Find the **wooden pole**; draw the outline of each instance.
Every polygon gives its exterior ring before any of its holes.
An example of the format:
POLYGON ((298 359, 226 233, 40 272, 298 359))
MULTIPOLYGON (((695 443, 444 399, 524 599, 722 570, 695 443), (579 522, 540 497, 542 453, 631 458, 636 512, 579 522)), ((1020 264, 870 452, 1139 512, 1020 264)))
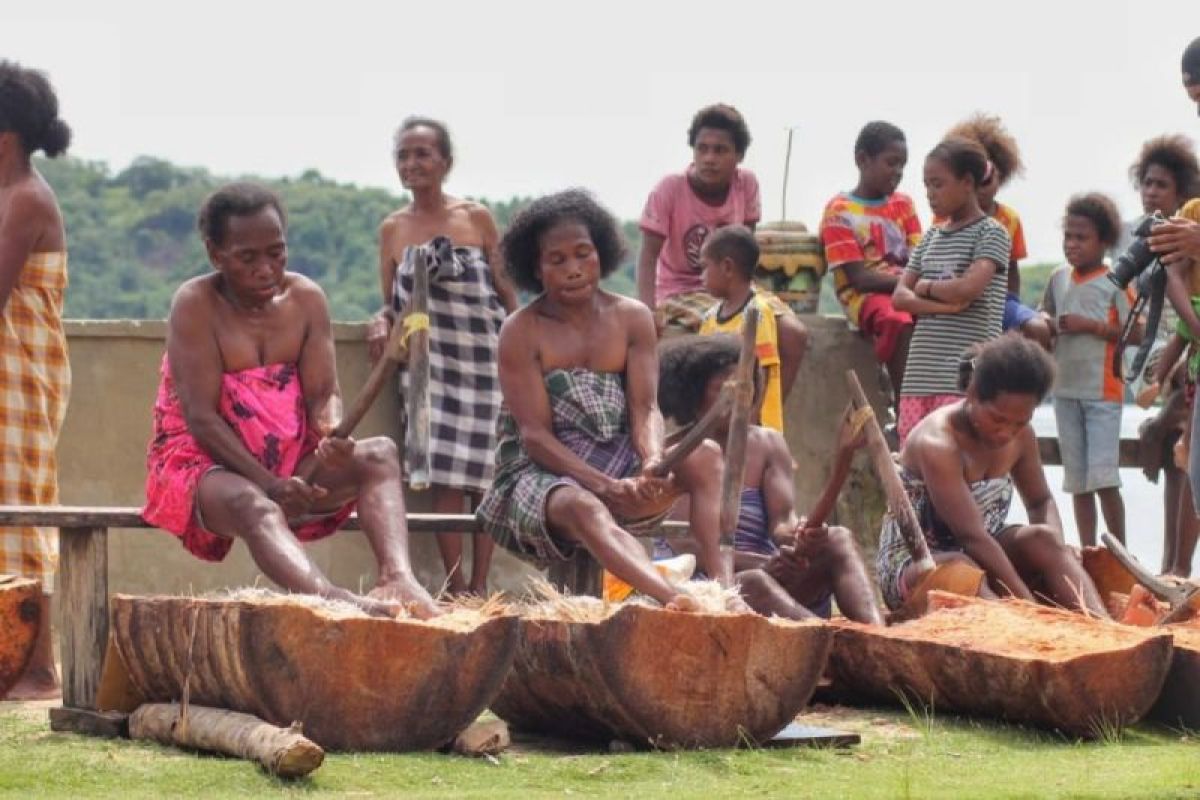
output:
MULTIPOLYGON (((866 447, 876 473, 884 489, 888 511, 895 520, 919 574, 924 575, 936 569, 917 517, 900 478, 878 421, 872 416, 865 424, 867 438, 866 447)), ((854 370, 847 370, 846 376, 851 402, 858 409, 871 407, 854 370)))
POLYGON ((756 367, 755 349, 759 312, 757 305, 751 303, 744 313, 740 357, 733 376, 733 404, 725 450, 725 468, 723 474, 721 497, 720 530, 723 538, 730 537, 736 529, 740 508, 740 497, 744 481, 746 446, 750 418, 754 402, 754 371, 756 367))
MULTIPOLYGON (((404 460, 410 488, 414 490, 429 489, 431 468, 430 453, 431 416, 430 393, 429 332, 427 327, 413 332, 408 345, 409 351, 405 400, 407 415, 405 437, 404 460)), ((427 246, 419 246, 414 254, 413 287, 407 310, 409 314, 428 315, 428 302, 429 280, 428 265, 431 254, 427 246)))

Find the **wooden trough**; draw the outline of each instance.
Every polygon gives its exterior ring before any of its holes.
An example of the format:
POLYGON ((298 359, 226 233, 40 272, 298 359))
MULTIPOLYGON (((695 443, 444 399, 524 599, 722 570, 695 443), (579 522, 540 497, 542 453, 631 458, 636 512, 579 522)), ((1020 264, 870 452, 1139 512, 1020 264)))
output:
POLYGON ((4 575, 0 577, 0 700, 4 697, 23 674, 33 650, 41 622, 40 585, 39 581, 4 575))
POLYGON ((281 727, 300 721, 305 735, 324 748, 334 750, 405 751, 433 749, 450 741, 486 708, 510 668, 520 622, 513 616, 490 616, 462 610, 428 622, 376 618, 291 597, 237 599, 112 596, 111 630, 116 648, 136 689, 150 702, 180 701, 186 684, 191 703, 248 713, 281 727))
POLYGON ((1161 691, 1171 659, 1171 638, 1167 631, 1124 626, 1022 601, 990 601, 935 592, 930 595, 931 613, 913 621, 884 629, 840 622, 830 658, 830 673, 841 697, 893 702, 902 697, 943 710, 1051 728, 1084 738, 1093 738, 1110 729, 1133 723, 1148 713, 1161 691))
POLYGON ((1151 711, 1150 716, 1169 725, 1180 726, 1190 729, 1200 728, 1200 622, 1193 620, 1185 623, 1164 626, 1172 634, 1174 647, 1171 665, 1158 700, 1151 711))
POLYGON ((604 606, 595 600, 596 613, 589 619, 532 610, 524 613, 514 666, 490 709, 517 729, 604 743, 617 738, 645 748, 728 747, 747 742, 764 742, 787 725, 809 700, 825 665, 833 630, 821 622, 790 622, 747 614, 729 615, 683 613, 638 605, 604 606))

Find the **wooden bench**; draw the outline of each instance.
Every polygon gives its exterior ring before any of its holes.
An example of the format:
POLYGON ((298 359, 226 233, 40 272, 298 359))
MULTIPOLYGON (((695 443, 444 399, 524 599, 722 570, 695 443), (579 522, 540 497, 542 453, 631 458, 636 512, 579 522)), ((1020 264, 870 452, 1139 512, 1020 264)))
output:
MULTIPOLYGON (((107 539, 109 528, 153 529, 134 507, 0 506, 0 526, 38 526, 59 528, 60 559, 57 596, 61 608, 60 653, 62 666, 63 708, 51 709, 51 727, 55 730, 112 734, 117 723, 96 711, 96 699, 108 637, 109 607, 107 539)), ((551 568, 550 581, 574 593, 599 594, 600 568, 582 549, 575 558, 551 568)), ((408 514, 408 530, 413 533, 474 532, 480 530, 473 514, 408 514)), ((686 532, 686 523, 668 521, 662 525, 665 532, 686 532)), ((358 516, 352 516, 342 529, 360 530, 358 516)))

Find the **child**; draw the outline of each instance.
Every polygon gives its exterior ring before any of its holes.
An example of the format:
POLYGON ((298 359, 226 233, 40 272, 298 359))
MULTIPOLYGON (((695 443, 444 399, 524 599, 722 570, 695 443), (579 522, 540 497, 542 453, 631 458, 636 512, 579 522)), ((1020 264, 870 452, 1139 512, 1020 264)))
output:
POLYGON ((707 239, 701 251, 704 286, 711 295, 721 301, 709 309, 701 321, 700 334, 708 334, 741 331, 745 309, 752 303, 760 310, 756 339, 756 352, 759 363, 766 372, 766 385, 760 412, 760 423, 781 433, 784 429, 783 402, 790 390, 799 366, 798 359, 792 357, 785 359, 780 348, 780 340, 787 336, 804 338, 807 334, 793 315, 774 316, 769 305, 757 291, 752 281, 753 272, 759 257, 759 248, 753 234, 744 226, 729 226, 717 230, 707 239))
MULTIPOLYGON (((977 114, 951 128, 948 135, 970 138, 978 142, 988 154, 989 166, 977 193, 981 209, 1004 226, 1011 239, 1011 249, 1008 270, 1007 292, 1002 325, 1004 331, 1018 329, 1022 335, 1036 342, 1046 349, 1050 350, 1052 334, 1050 327, 1040 315, 1020 301, 1020 276, 1018 262, 1028 255, 1020 217, 1014 209, 995 200, 996 193, 1014 176, 1021 174, 1024 168, 1015 138, 1005 129, 999 117, 977 114)), ((935 219, 934 224, 941 224, 942 220, 935 219)))
POLYGON ((908 158, 904 131, 885 121, 872 121, 863 126, 855 142, 854 155, 860 178, 853 191, 838 193, 825 207, 819 231, 827 263, 833 275, 838 299, 842 303, 847 319, 872 340, 876 359, 887 367, 895 401, 899 400, 914 321, 909 313, 895 308, 891 297, 910 253, 921 239, 921 226, 911 199, 897 190, 908 158))
POLYGON ((1010 256, 1010 239, 1004 227, 981 211, 976 190, 986 177, 987 157, 982 147, 973 140, 950 136, 935 147, 925 159, 924 181, 932 211, 946 222, 929 230, 915 249, 893 295, 894 307, 919 316, 913 334, 900 398, 899 435, 901 444, 918 421, 935 409, 961 399, 963 392, 958 383, 958 362, 968 348, 1000 335, 1005 293, 1005 276, 1010 256))
POLYGON ((658 372, 654 320, 644 304, 600 289, 600 279, 618 268, 624 250, 616 220, 585 192, 567 191, 537 199, 514 216, 501 242, 505 265, 517 286, 536 296, 506 320, 500 335, 498 365, 503 404, 497 428, 496 474, 476 513, 482 527, 503 546, 540 567, 571 557, 578 548, 586 548, 607 571, 651 598, 684 610, 697 610, 696 598, 658 573, 634 534, 656 527, 680 495, 688 495, 692 510, 691 527, 705 572, 726 586, 732 585, 732 563, 720 547, 719 522, 721 459, 716 446, 700 446, 665 478, 656 474, 663 459, 663 420, 656 403, 658 372))
MULTIPOLYGON (((743 596, 754 611, 796 619, 829 615, 834 596, 841 611, 852 620, 881 625, 882 619, 863 560, 848 529, 837 527, 808 527, 794 510, 794 464, 786 442, 779 432, 763 426, 751 426, 747 437, 745 479, 734 543, 734 570, 743 596)), ((716 402, 722 386, 731 376, 739 359, 740 344, 736 336, 725 334, 713 336, 686 336, 667 339, 659 345, 660 365, 658 399, 662 412, 684 426, 705 414, 716 402)), ((839 442, 833 472, 841 478, 829 481, 835 493, 849 471, 851 457, 858 443, 852 438, 839 442)), ((674 555, 669 545, 658 548, 656 555, 674 555)), ((714 438, 724 442, 727 431, 718 430, 714 438)))
POLYGON ((1058 332, 1053 351, 1058 369, 1053 399, 1064 472, 1063 490, 1072 495, 1076 523, 1083 546, 1096 545, 1096 494, 1109 532, 1123 542, 1125 526, 1123 501, 1119 489, 1119 444, 1124 382, 1112 372, 1113 353, 1132 302, 1132 292, 1120 289, 1105 277, 1110 272, 1104 261, 1105 252, 1116 240, 1121 226, 1114 202, 1100 193, 1077 195, 1069 201, 1064 222, 1064 253, 1070 266, 1058 269, 1049 280, 1043 302, 1044 319, 1058 332))

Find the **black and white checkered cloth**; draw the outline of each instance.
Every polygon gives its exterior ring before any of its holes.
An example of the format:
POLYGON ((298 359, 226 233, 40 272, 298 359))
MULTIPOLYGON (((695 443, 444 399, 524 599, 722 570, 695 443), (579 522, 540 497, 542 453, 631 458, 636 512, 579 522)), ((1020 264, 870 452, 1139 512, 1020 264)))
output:
MULTIPOLYGON (((506 315, 494 287, 491 271, 480 248, 453 247, 447 237, 436 237, 427 246, 407 248, 402 262, 397 268, 392 305, 398 319, 412 294, 414 261, 423 256, 428 260, 429 278, 431 441, 430 445, 431 485, 481 492, 489 487, 493 474, 496 422, 502 400, 497 371, 498 332, 506 315)), ((405 373, 401 382, 401 394, 408 380, 405 373)))

